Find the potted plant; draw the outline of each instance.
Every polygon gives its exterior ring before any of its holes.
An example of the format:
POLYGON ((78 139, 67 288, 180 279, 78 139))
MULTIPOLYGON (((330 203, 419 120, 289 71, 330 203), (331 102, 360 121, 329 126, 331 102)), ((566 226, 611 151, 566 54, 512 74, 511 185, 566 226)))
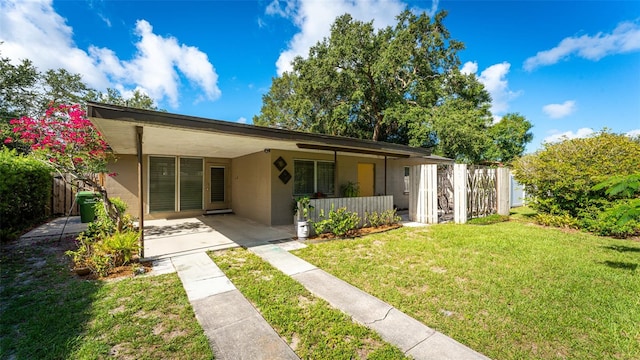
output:
POLYGON ((358 183, 357 183, 350 181, 348 183, 341 186, 341 191, 344 197, 358 197, 360 192, 358 183))
POLYGON ((306 239, 309 235, 309 212, 314 208, 310 204, 310 199, 308 196, 304 196, 297 199, 295 208, 296 218, 296 227, 297 235, 298 239, 306 239))

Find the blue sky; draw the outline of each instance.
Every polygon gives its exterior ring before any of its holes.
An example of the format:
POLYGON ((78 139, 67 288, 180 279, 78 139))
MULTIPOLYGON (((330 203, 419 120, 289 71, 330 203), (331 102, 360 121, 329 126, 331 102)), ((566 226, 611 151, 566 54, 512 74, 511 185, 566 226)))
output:
POLYGON ((492 112, 496 118, 510 112, 518 112, 533 123, 534 140, 526 150, 535 152, 543 141, 556 141, 560 136, 583 137, 606 127, 617 133, 640 134, 640 1, 470 1, 329 0, 151 1, 100 1, 0 0, 0 53, 14 60, 29 58, 41 70, 60 68, 82 74, 86 83, 100 91, 110 86, 126 93, 138 88, 152 96, 161 108, 177 113, 247 123, 260 111, 262 95, 269 90, 272 78, 286 70, 294 55, 306 55, 309 47, 326 35, 335 17, 346 12, 361 20, 372 21, 378 27, 395 24, 395 15, 405 8, 418 12, 449 11, 445 24, 454 38, 465 43, 466 49, 459 54, 463 71, 476 73, 493 97, 492 112))

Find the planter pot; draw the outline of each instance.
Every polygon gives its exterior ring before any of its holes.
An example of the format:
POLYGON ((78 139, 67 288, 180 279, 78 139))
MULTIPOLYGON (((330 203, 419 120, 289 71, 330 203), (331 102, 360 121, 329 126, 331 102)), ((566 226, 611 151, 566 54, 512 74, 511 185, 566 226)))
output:
POLYGON ((302 240, 306 239, 309 235, 310 231, 309 230, 309 225, 308 221, 298 221, 297 224, 297 235, 298 239, 302 240))

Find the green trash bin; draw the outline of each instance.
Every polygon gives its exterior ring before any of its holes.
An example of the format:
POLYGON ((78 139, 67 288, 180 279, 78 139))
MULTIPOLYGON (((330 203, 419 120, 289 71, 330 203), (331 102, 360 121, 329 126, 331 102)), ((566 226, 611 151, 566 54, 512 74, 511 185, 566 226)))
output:
POLYGON ((80 214, 82 223, 87 223, 92 222, 95 218, 95 213, 94 206, 100 197, 99 193, 88 191, 77 192, 76 196, 77 202, 79 206, 80 214))

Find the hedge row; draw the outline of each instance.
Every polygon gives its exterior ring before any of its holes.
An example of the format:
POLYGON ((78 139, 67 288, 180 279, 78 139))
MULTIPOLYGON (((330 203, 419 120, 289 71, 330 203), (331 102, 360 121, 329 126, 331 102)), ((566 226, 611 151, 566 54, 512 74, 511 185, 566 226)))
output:
POLYGON ((48 166, 32 158, 19 154, 14 150, 3 148, 0 151, 0 240, 4 241, 13 239, 26 229, 42 221, 46 216, 46 209, 50 201, 52 181, 51 170, 48 166))

